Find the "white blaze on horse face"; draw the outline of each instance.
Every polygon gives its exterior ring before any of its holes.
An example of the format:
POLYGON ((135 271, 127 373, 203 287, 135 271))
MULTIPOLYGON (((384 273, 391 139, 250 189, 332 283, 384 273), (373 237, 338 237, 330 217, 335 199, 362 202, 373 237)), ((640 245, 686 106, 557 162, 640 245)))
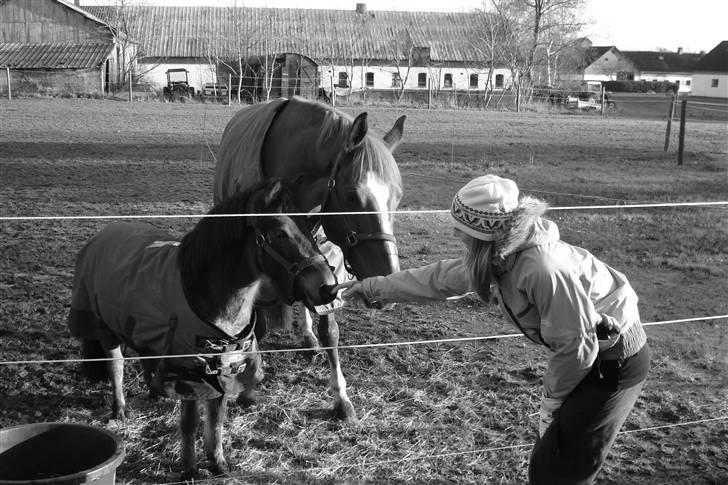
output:
POLYGON ((370 172, 367 176, 365 185, 373 195, 377 204, 377 209, 380 214, 380 218, 382 229, 385 232, 389 234, 393 234, 393 223, 389 209, 389 204, 388 204, 391 193, 389 188, 377 175, 370 172))

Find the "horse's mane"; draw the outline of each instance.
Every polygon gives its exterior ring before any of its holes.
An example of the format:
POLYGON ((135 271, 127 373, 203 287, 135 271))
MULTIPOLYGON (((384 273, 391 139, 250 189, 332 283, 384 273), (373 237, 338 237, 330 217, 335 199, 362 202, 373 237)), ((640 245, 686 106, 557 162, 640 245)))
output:
MULTIPOLYGON (((353 154, 353 166, 352 175, 354 183, 361 183, 366 174, 373 172, 383 181, 391 186, 393 196, 390 201, 399 201, 402 194, 402 184, 400 172, 392 153, 383 141, 368 132, 363 141, 355 150, 353 154)), ((349 114, 339 111, 332 107, 318 104, 325 111, 317 144, 317 149, 323 149, 333 141, 341 146, 348 135, 353 119, 349 114)))
MULTIPOLYGON (((249 232, 255 226, 254 218, 248 217, 203 217, 190 232, 183 237, 180 245, 178 262, 182 272, 191 272, 199 270, 232 245, 240 245, 249 232)), ((250 213, 253 198, 268 187, 272 182, 263 181, 243 191, 237 193, 215 205, 208 213, 209 215, 228 214, 243 214, 250 213)), ((284 213, 289 211, 291 203, 288 191, 284 189, 280 199, 274 206, 266 209, 270 213, 272 209, 279 210, 284 213)))

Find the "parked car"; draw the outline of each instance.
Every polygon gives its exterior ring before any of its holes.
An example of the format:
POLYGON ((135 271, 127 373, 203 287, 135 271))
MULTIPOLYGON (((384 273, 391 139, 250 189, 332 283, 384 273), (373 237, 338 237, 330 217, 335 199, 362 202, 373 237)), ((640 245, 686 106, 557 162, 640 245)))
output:
POLYGON ((228 87, 225 85, 214 83, 205 83, 199 93, 202 101, 226 101, 228 97, 228 87))

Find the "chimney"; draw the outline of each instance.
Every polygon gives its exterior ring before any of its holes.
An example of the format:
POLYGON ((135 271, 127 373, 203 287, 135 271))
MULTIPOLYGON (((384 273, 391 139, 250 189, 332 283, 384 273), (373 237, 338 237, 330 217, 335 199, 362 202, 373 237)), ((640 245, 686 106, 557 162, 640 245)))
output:
POLYGON ((367 7, 366 3, 357 3, 356 6, 356 12, 357 14, 361 14, 363 15, 367 13, 367 7))
POLYGON ((683 49, 682 47, 678 47, 677 50, 677 54, 679 55, 683 53, 683 49))

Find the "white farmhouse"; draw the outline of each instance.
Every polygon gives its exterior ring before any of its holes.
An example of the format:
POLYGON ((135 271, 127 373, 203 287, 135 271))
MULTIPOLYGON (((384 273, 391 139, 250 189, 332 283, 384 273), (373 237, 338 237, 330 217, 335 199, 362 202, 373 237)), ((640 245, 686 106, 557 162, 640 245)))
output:
POLYGON ((728 98, 728 41, 723 41, 704 56, 695 66, 693 75, 692 92, 692 96, 700 96, 720 98, 724 99, 728 98))

